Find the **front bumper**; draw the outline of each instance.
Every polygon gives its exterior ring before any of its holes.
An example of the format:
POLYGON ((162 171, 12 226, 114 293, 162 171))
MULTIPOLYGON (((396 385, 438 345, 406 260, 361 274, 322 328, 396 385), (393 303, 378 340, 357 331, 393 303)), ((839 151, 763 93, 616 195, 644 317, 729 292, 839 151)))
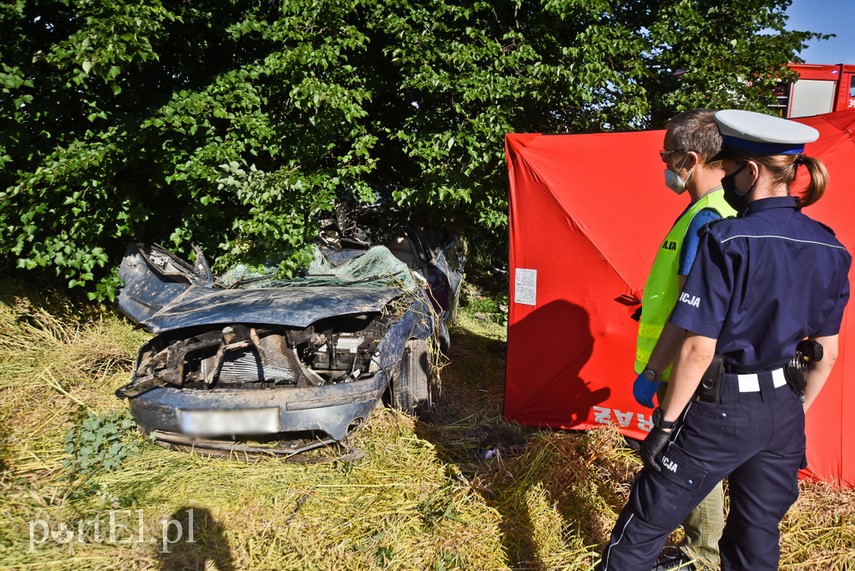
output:
POLYGON ((382 396, 388 384, 388 374, 382 369, 370 377, 352 382, 304 388, 280 387, 265 389, 235 389, 185 390, 169 387, 154 388, 130 400, 130 409, 135 420, 145 433, 156 431, 186 434, 187 421, 181 422, 184 411, 219 413, 223 411, 263 411, 278 410, 278 423, 262 431, 246 432, 246 425, 230 426, 226 423, 218 430, 207 429, 201 436, 214 437, 254 436, 277 433, 320 432, 337 441, 345 437, 350 427, 367 418, 382 396))

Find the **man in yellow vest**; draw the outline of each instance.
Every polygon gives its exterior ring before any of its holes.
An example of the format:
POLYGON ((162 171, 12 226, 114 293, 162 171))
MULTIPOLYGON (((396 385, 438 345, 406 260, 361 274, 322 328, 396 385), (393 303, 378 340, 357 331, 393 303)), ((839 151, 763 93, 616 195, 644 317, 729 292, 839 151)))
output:
MULTIPOLYGON (((709 159, 718 153, 722 142, 712 110, 696 109, 677 114, 668 124, 660 157, 665 164, 665 185, 678 194, 687 193, 692 201, 674 224, 662 242, 645 285, 637 343, 635 370, 638 376, 633 385, 633 394, 640 404, 652 408, 654 394, 658 392, 661 401, 672 364, 685 334, 684 330, 667 323, 694 260, 699 240, 698 229, 715 220, 735 215, 735 211, 724 201, 721 179, 725 174, 719 161, 707 163, 709 159)), ((719 564, 718 544, 724 525, 722 487, 720 483, 683 522, 686 538, 681 550, 666 550, 657 565, 656 570, 676 569, 692 559, 699 559, 716 568, 719 564)))

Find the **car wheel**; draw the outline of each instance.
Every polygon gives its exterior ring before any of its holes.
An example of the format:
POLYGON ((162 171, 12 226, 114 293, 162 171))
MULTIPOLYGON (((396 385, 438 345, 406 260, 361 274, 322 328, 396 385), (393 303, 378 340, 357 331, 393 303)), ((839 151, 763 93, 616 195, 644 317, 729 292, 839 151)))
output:
POLYGON ((393 407, 407 413, 422 417, 426 416, 431 407, 431 387, 429 369, 430 358, 427 340, 421 339, 411 339, 405 345, 404 352, 397 371, 392 380, 391 403, 393 407))
POLYGON ((437 337, 439 342, 440 350, 443 354, 447 354, 450 348, 451 343, 451 339, 450 332, 448 326, 446 322, 440 318, 439 321, 439 328, 437 337))

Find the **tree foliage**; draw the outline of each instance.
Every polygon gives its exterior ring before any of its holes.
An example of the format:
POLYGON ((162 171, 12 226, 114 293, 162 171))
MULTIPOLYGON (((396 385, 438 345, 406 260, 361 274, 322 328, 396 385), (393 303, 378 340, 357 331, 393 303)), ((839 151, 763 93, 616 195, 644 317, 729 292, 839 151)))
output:
POLYGON ((657 128, 674 112, 697 106, 763 109, 785 65, 816 33, 784 31, 786 0, 315 0, 311 2, 258 0, 11 0, 0 5, 0 122, 0 255, 22 268, 51 268, 71 286, 86 286, 93 297, 109 296, 118 282, 114 268, 130 238, 166 243, 182 251, 197 242, 222 263, 285 252, 284 271, 302 264, 321 215, 332 211, 337 199, 383 200, 402 217, 416 214, 427 221, 450 221, 473 242, 502 257, 505 250, 507 195, 503 140, 505 132, 581 132, 657 128))

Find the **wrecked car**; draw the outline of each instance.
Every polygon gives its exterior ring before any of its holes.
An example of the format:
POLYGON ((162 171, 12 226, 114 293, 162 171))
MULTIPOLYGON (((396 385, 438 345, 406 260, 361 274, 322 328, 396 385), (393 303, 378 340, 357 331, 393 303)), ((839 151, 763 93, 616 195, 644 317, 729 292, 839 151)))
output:
POLYGON ((381 400, 412 415, 426 413, 431 405, 431 384, 437 357, 449 344, 447 321, 456 304, 462 277, 445 256, 449 241, 432 246, 418 226, 409 225, 385 245, 371 245, 357 241, 321 241, 307 271, 292 280, 277 280, 273 273, 255 272, 239 266, 215 278, 200 250, 193 265, 156 245, 132 244, 128 249, 119 270, 124 283, 117 296, 117 305, 125 315, 155 335, 139 349, 131 382, 116 391, 117 396, 129 399, 131 413, 142 430, 164 446, 289 455, 340 441, 366 418, 381 400))

